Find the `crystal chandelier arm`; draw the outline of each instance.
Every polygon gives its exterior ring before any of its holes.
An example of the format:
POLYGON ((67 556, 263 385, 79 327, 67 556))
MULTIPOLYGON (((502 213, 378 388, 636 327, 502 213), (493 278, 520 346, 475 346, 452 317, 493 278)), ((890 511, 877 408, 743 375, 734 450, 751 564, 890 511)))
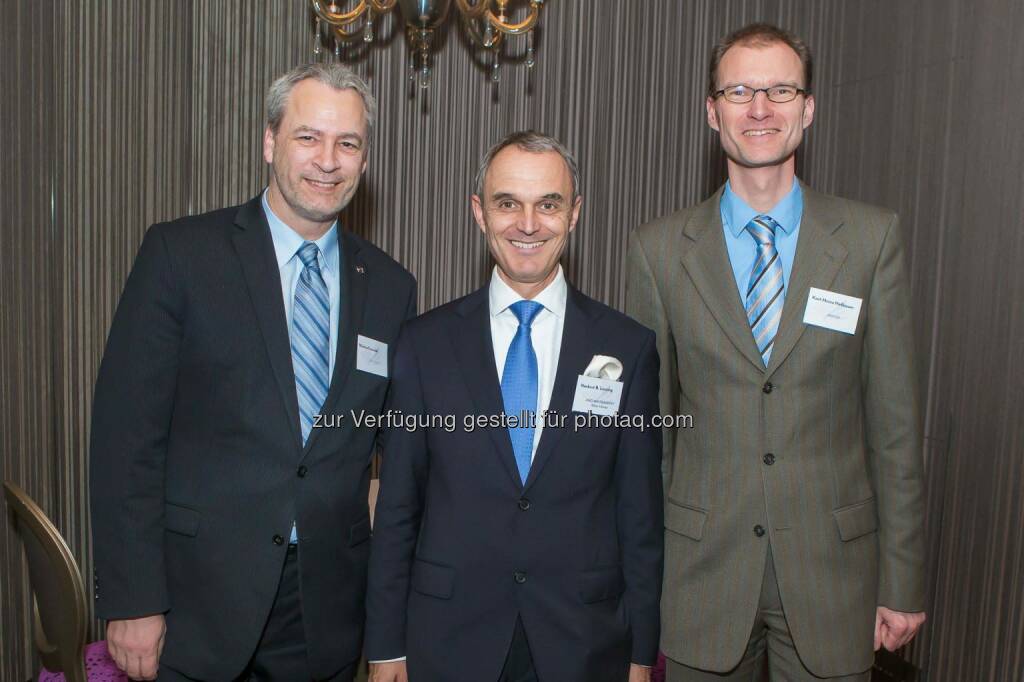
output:
MULTIPOLYGON (((348 25, 353 23, 361 17, 367 10, 369 6, 367 0, 361 0, 355 8, 348 12, 343 12, 334 13, 325 8, 320 0, 310 0, 310 3, 315 13, 324 21, 335 27, 342 25, 348 25)), ((373 5, 377 5, 377 1, 374 1, 373 5)))
POLYGON ((485 13, 486 21, 499 31, 507 34, 516 35, 525 33, 532 29, 536 24, 539 16, 540 7, 540 3, 535 0, 531 1, 529 15, 523 21, 515 24, 503 22, 488 9, 485 13))
POLYGON ((371 0, 373 11, 380 15, 391 11, 395 7, 397 0, 371 0))
POLYGON ((470 4, 469 0, 456 0, 459 10, 467 19, 478 18, 482 18, 483 14, 488 10, 491 0, 479 0, 474 4, 470 4))
MULTIPOLYGON (((492 49, 497 47, 501 42, 503 34, 499 31, 494 33, 489 41, 482 35, 476 25, 476 20, 464 17, 465 19, 464 24, 470 33, 471 40, 475 43, 487 49, 492 49)), ((483 18, 478 20, 485 21, 483 18)))

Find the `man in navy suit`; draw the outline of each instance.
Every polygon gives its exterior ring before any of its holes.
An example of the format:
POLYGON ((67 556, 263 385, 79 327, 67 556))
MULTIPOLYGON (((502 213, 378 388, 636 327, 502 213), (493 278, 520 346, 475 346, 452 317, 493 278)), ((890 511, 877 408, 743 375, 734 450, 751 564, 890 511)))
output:
POLYGON ((399 339, 388 409, 395 418, 417 417, 417 428, 392 428, 384 435, 384 460, 371 557, 366 650, 374 682, 526 682, 539 679, 564 682, 647 681, 657 653, 663 538, 660 429, 648 427, 658 407, 658 360, 653 333, 625 316, 583 295, 566 282, 559 260, 576 225, 582 202, 575 159, 557 140, 531 132, 511 134, 488 152, 478 174, 472 210, 497 264, 488 286, 409 322, 399 339))
POLYGON ((375 432, 346 422, 337 428, 314 428, 319 412, 380 411, 388 385, 389 355, 402 323, 416 312, 415 280, 382 251, 338 226, 338 214, 353 197, 365 168, 376 105, 365 83, 343 65, 313 64, 296 68, 275 81, 268 93, 263 152, 271 170, 269 188, 243 205, 155 225, 146 234, 115 315, 96 386, 91 447, 91 485, 97 616, 108 620, 107 639, 114 661, 133 678, 173 680, 351 680, 361 651, 370 528, 367 499, 375 432))

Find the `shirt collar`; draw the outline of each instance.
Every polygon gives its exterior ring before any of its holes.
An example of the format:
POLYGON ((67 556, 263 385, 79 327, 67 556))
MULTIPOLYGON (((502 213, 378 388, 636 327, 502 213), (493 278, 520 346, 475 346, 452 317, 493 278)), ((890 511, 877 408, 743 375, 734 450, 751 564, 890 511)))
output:
MULTIPOLYGON (((273 242, 277 262, 279 269, 284 267, 296 254, 305 241, 302 237, 279 218, 270 207, 265 189, 262 198, 262 206, 267 219, 273 242)), ((327 232, 315 241, 322 256, 324 264, 328 272, 333 273, 339 272, 338 264, 340 256, 339 252, 338 223, 336 219, 327 232)))
MULTIPOLYGON (((558 265, 558 270, 553 280, 538 294, 532 299, 560 318, 564 317, 568 288, 561 265, 558 265)), ((489 286, 489 310, 492 317, 500 314, 517 301, 524 300, 522 296, 512 289, 499 275, 497 266, 494 267, 489 286)))
MULTIPOLYGON (((727 228, 734 237, 738 238, 744 230, 749 222, 760 213, 751 208, 737 195, 731 189, 731 184, 727 180, 721 199, 721 212, 727 228)), ((766 214, 776 221, 786 234, 790 234, 799 224, 802 216, 803 204, 802 190, 799 181, 794 177, 792 189, 766 214)))

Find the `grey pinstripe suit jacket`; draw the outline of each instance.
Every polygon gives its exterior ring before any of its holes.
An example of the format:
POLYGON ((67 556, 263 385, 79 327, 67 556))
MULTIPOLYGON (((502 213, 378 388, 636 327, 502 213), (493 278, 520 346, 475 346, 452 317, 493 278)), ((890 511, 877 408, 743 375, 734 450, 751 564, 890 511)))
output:
POLYGON ((739 662, 753 626, 768 548, 770 542, 785 612, 800 657, 807 668, 821 677, 849 674, 871 667, 875 605, 906 611, 924 610, 923 541, 923 483, 920 427, 907 282, 897 216, 890 211, 818 193, 804 186, 804 215, 781 323, 768 368, 763 367, 748 326, 727 255, 719 209, 720 190, 707 201, 640 227, 630 239, 627 312, 657 333, 661 367, 661 403, 664 414, 693 414, 693 428, 665 433, 665 577, 662 607, 662 647, 669 656, 689 666, 725 672, 739 662), (864 299, 855 335, 849 335, 802 323, 810 286, 864 299))

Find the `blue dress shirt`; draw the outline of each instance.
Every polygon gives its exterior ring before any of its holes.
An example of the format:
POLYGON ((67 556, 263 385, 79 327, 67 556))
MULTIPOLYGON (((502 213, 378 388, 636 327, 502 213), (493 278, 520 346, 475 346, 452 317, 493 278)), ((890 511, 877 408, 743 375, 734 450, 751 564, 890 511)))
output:
MULTIPOLYGON (((305 240, 275 215, 269 205, 266 190, 261 201, 269 225, 281 278, 282 292, 289 334, 291 334, 292 316, 295 289, 299 278, 304 267, 297 253, 305 240)), ((329 348, 329 377, 333 377, 337 345, 340 308, 340 266, 340 246, 338 236, 338 225, 336 221, 320 239, 315 241, 320 252, 318 257, 321 273, 328 288, 330 311, 329 348)))
MULTIPOLYGON (((262 199, 262 205, 269 226, 281 279, 282 292, 289 334, 291 334, 292 316, 295 288, 304 267, 297 251, 305 243, 305 239, 283 222, 270 208, 265 190, 262 199)), ((326 233, 315 242, 319 250, 318 260, 321 272, 328 289, 330 312, 329 339, 329 377, 333 377, 336 352, 340 311, 340 249, 337 220, 326 233)), ((291 531, 290 541, 293 545, 298 542, 297 529, 294 522, 291 531)))
MULTIPOLYGON (((745 228, 752 218, 761 214, 750 207, 731 190, 731 185, 728 180, 719 203, 726 245, 742 307, 746 306, 746 293, 757 253, 756 241, 745 228)), ((775 243, 782 264, 784 287, 788 287, 796 251, 800 225, 803 211, 803 197, 799 182, 795 177, 792 189, 766 214, 773 218, 782 228, 776 234, 775 243)))

